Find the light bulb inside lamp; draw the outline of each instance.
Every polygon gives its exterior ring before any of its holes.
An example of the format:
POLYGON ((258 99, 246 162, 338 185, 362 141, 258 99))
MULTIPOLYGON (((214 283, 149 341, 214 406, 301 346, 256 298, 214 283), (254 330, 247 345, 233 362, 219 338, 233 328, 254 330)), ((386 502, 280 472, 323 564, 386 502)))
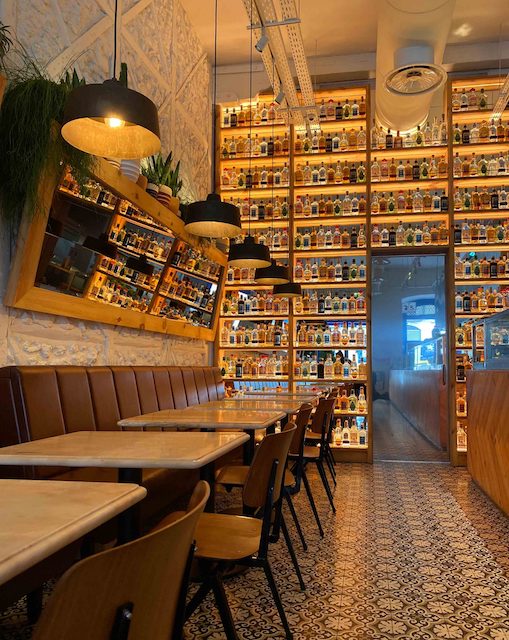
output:
POLYGON ((106 117, 105 120, 106 125, 110 127, 111 128, 120 128, 124 126, 125 125, 125 121, 119 118, 115 117, 106 117))

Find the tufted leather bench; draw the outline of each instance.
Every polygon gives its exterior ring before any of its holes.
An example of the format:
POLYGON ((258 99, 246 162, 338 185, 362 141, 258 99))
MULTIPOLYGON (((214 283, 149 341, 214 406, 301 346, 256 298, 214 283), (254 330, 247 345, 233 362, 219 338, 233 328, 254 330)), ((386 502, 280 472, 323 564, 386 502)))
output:
MULTIPOLYGON (((0 447, 82 430, 118 430, 117 422, 121 419, 164 409, 179 409, 224 397, 224 386, 219 368, 198 366, 192 367, 103 366, 97 367, 71 366, 15 366, 0 368, 0 447)), ((148 469, 143 471, 143 484, 149 493, 141 505, 142 524, 149 523, 167 510, 171 504, 193 486, 197 478, 197 473, 162 469, 148 469)), ((0 467, 2 477, 19 477, 44 479, 100 481, 117 481, 117 469, 87 468, 40 467, 0 467)))

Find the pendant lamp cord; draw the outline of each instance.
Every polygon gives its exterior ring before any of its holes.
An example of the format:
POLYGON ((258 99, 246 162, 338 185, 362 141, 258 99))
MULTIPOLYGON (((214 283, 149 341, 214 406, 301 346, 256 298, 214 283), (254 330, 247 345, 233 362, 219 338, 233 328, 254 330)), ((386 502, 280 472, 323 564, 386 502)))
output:
MULTIPOLYGON (((253 147, 252 130, 253 120, 252 97, 252 86, 253 64, 253 0, 251 0, 250 7, 250 62, 249 85, 249 107, 248 111, 249 115, 249 138, 250 142, 249 149, 249 164, 248 171, 252 176, 252 157, 253 147)), ((250 224, 251 220, 251 216, 249 213, 248 218, 248 236, 251 236, 251 228, 250 224)), ((248 206, 250 212, 251 204, 251 189, 248 192, 248 206)))
MULTIPOLYGON (((273 250, 274 232, 274 187, 275 189, 274 180, 274 167, 275 149, 274 145, 275 133, 275 114, 272 120, 272 128, 271 132, 272 134, 273 150, 271 160, 272 181, 271 188, 272 218, 271 216, 271 246, 273 250)), ((275 90, 275 61, 273 56, 272 59, 272 74, 273 96, 273 101, 271 106, 275 106, 275 97, 276 99, 275 90)))
POLYGON ((118 11, 118 0, 115 0, 114 11, 114 40, 113 63, 113 76, 116 80, 116 74, 117 52, 117 33, 118 11))
POLYGON ((218 28, 218 0, 215 0, 214 19, 214 60, 213 83, 212 125, 212 193, 215 193, 217 188, 216 185, 217 177, 215 156, 216 154, 216 138, 217 134, 216 130, 217 126, 216 105, 217 95, 217 50, 218 28))

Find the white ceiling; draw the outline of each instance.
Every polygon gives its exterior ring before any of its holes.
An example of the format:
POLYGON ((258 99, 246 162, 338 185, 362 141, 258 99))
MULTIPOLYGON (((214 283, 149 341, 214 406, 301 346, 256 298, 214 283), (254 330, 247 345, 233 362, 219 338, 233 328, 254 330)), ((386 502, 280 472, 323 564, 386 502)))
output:
MULTIPOLYGON (((370 53, 376 50, 377 17, 376 12, 377 0, 295 0, 300 9, 301 25, 307 56, 332 56, 370 53)), ((509 40, 509 0, 456 0, 453 21, 448 44, 471 44, 509 40)), ((250 53, 250 33, 246 28, 248 20, 242 0, 219 0, 218 66, 231 65, 248 62, 250 53)), ((213 60, 214 30, 214 0, 181 0, 208 56, 213 60)), ((255 60, 259 57, 254 51, 255 60)))

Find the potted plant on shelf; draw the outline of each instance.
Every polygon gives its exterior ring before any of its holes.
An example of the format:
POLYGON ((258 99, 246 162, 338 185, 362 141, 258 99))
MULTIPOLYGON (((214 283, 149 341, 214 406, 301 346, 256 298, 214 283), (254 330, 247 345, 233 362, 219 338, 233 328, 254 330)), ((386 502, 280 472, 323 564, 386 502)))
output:
POLYGON ((169 208, 171 202, 171 198, 177 196, 181 189, 183 184, 180 178, 180 160, 173 169, 173 163, 172 152, 170 152, 165 160, 160 153, 149 157, 143 160, 141 169, 142 173, 147 179, 147 192, 158 199, 163 205, 169 208))
POLYGON ((14 41, 9 58, 9 66, 2 66, 6 73, 8 82, 0 112, 0 206, 2 216, 9 222, 14 233, 25 209, 32 215, 40 211, 40 183, 42 178, 56 182, 64 166, 69 165, 77 182, 82 188, 87 183, 95 162, 95 157, 78 150, 65 142, 59 131, 59 124, 62 120, 65 103, 70 92, 76 84, 85 82, 75 73, 67 73, 59 82, 49 78, 18 42, 14 41))

